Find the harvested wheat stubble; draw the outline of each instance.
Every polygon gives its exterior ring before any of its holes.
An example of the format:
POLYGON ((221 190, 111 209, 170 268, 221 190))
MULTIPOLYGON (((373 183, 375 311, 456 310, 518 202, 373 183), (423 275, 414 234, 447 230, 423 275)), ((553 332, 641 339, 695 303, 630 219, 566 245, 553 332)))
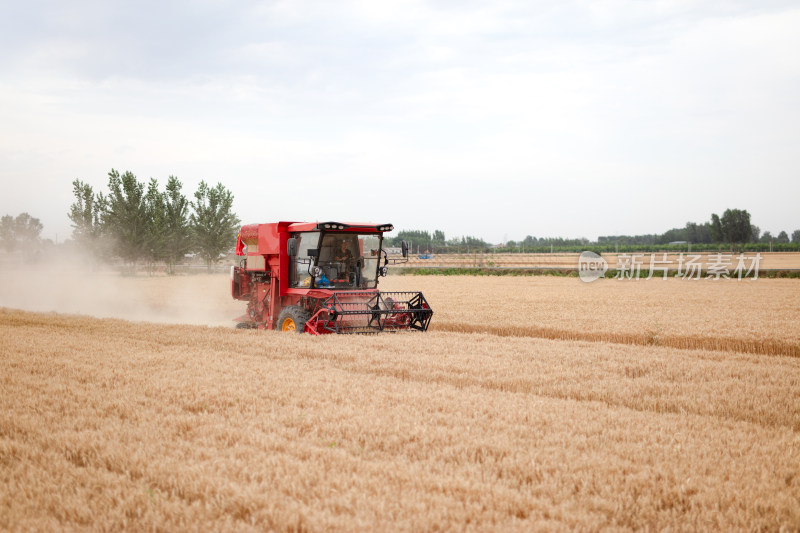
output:
POLYGON ((443 333, 370 337, 316 337, 191 326, 169 326, 0 310, 0 384, 0 529, 307 530, 387 530, 720 529, 797 529, 800 519, 800 429, 797 424, 800 359, 597 343, 443 333))
POLYGON ((421 289, 436 313, 430 325, 432 330, 528 337, 669 346, 677 348, 723 350, 762 354, 800 356, 800 279, 768 279, 733 281, 654 279, 647 281, 598 280, 587 284, 573 278, 488 278, 476 276, 440 277, 404 277, 388 278, 384 285, 396 290, 421 289))

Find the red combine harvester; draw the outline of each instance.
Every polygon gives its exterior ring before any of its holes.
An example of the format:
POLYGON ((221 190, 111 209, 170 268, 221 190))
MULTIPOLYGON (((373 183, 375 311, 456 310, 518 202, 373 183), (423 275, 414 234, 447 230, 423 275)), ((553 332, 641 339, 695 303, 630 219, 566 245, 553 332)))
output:
POLYGON ((378 277, 386 275, 388 265, 407 261, 408 251, 406 244, 402 243, 402 258, 390 258, 382 247, 383 233, 393 230, 391 223, 382 225, 332 222, 276 222, 278 223, 242 225, 236 244, 236 255, 243 259, 231 269, 231 289, 233 298, 248 302, 247 313, 237 319, 239 328, 275 329, 316 334, 339 333, 374 333, 386 331, 408 330, 427 331, 433 312, 421 292, 381 292, 377 289, 378 277))

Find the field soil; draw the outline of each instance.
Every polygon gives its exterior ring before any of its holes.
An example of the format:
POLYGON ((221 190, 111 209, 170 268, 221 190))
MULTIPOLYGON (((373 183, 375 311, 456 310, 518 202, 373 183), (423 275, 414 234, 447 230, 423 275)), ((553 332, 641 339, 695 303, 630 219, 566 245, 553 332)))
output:
POLYGON ((390 277, 382 281, 385 290, 423 290, 435 312, 430 333, 323 337, 234 329, 230 319, 242 313, 245 304, 230 301, 227 276, 130 277, 74 271, 43 289, 37 272, 4 273, 0 291, 0 530, 418 531, 423 530, 800 530, 800 356, 800 280, 596 282, 586 285, 576 278, 390 277))

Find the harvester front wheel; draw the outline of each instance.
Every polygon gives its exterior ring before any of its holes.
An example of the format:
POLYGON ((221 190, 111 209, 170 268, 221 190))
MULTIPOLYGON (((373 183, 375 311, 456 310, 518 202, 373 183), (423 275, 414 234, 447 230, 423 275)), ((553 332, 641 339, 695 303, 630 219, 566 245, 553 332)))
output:
POLYGON ((310 315, 304 308, 297 306, 288 306, 283 309, 279 315, 277 323, 277 329, 281 331, 303 333, 305 328, 305 324, 310 317, 310 315))

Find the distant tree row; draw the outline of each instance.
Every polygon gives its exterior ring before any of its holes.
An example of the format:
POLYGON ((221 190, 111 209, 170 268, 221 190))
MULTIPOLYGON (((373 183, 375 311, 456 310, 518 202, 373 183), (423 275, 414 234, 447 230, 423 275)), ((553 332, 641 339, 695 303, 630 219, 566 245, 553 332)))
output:
POLYGON ((27 213, 22 213, 17 216, 5 215, 0 219, 0 245, 7 252, 22 251, 25 257, 30 251, 35 249, 39 242, 41 233, 43 226, 38 218, 33 217, 27 213))
POLYGON ((521 241, 509 241, 506 246, 527 248, 536 247, 543 247, 551 246, 555 247, 572 246, 582 246, 591 244, 591 241, 585 238, 575 238, 573 239, 557 237, 545 237, 539 238, 528 235, 521 241))
POLYGON ((68 216, 72 222, 73 238, 78 245, 98 256, 116 256, 133 265, 143 260, 149 263, 166 262, 169 271, 190 252, 198 253, 209 266, 218 262, 221 254, 233 246, 239 221, 232 209, 233 194, 220 183, 211 188, 202 180, 194 194, 194 201, 190 201, 182 194, 182 183, 174 176, 169 176, 164 192, 160 190, 157 180, 151 178, 147 184, 138 180, 134 174, 128 171, 122 174, 112 168, 108 175, 108 193, 95 192, 91 186, 78 179, 73 182, 75 201, 70 207, 68 216))
POLYGON ((396 236, 386 238, 386 242, 385 246, 399 246, 403 240, 412 247, 414 253, 426 252, 435 253, 467 253, 477 251, 482 251, 492 246, 482 239, 476 237, 466 236, 458 237, 447 240, 442 230, 434 230, 431 234, 427 231, 411 230, 400 230, 396 236))
MULTIPOLYGON (((75 243, 99 257, 118 257, 134 265, 139 261, 166 263, 169 271, 189 253, 197 253, 209 266, 218 262, 221 255, 231 249, 240 221, 232 211, 233 195, 220 183, 211 188, 202 180, 191 202, 183 195, 181 182, 174 176, 169 177, 164 191, 160 191, 157 180, 151 179, 146 185, 130 172, 122 174, 112 168, 108 175, 108 193, 95 192, 91 186, 79 180, 72 182, 75 199, 69 211, 75 243)), ((533 252, 594 250, 598 252, 640 250, 666 246, 675 242, 688 242, 708 249, 725 244, 755 250, 761 245, 775 243, 779 250, 800 250, 800 230, 795 230, 790 238, 786 231, 781 231, 776 237, 752 224, 746 210, 728 209, 720 216, 712 213, 710 221, 701 224, 689 222, 682 228, 674 228, 662 234, 602 236, 594 243, 584 238, 573 239, 527 236, 521 241, 508 241, 499 247, 505 251, 533 252)), ((401 240, 411 244, 414 253, 469 253, 489 251, 497 248, 478 237, 466 236, 447 239, 443 231, 400 230, 395 237, 386 237, 385 246, 400 246, 401 240)), ((16 216, 6 215, 0 219, 0 247, 7 252, 21 250, 25 257, 37 250, 43 226, 39 220, 25 212, 16 216)))
MULTIPOLYGON (((790 238, 786 231, 781 231, 775 238, 768 230, 762 233, 759 227, 752 224, 750 215, 746 210, 726 209, 722 215, 712 214, 710 220, 704 223, 689 222, 682 228, 673 228, 662 234, 602 236, 595 243, 586 238, 538 237, 529 235, 520 241, 507 241, 498 247, 505 251, 545 252, 551 249, 562 251, 578 251, 588 249, 614 250, 614 247, 642 246, 646 247, 665 246, 676 242, 703 245, 746 245, 750 247, 750 243, 777 244, 800 243, 800 230, 795 230, 790 238)), ((497 248, 481 239, 473 237, 460 237, 452 239, 445 239, 444 231, 436 230, 434 232, 401 230, 395 237, 387 238, 386 242, 390 246, 399 246, 402 240, 413 244, 414 251, 429 251, 433 253, 468 253, 478 251, 489 251, 497 248)))
POLYGON ((790 238, 786 231, 782 231, 775 237, 768 231, 762 233, 759 227, 751 223, 751 216, 746 210, 734 209, 727 209, 721 217, 716 214, 711 214, 711 220, 701 224, 689 222, 682 228, 673 228, 662 234, 655 234, 628 236, 602 236, 598 238, 598 244, 643 245, 650 245, 667 244, 673 242, 686 242, 702 244, 727 244, 731 245, 751 243, 800 243, 800 230, 795 230, 790 238))

